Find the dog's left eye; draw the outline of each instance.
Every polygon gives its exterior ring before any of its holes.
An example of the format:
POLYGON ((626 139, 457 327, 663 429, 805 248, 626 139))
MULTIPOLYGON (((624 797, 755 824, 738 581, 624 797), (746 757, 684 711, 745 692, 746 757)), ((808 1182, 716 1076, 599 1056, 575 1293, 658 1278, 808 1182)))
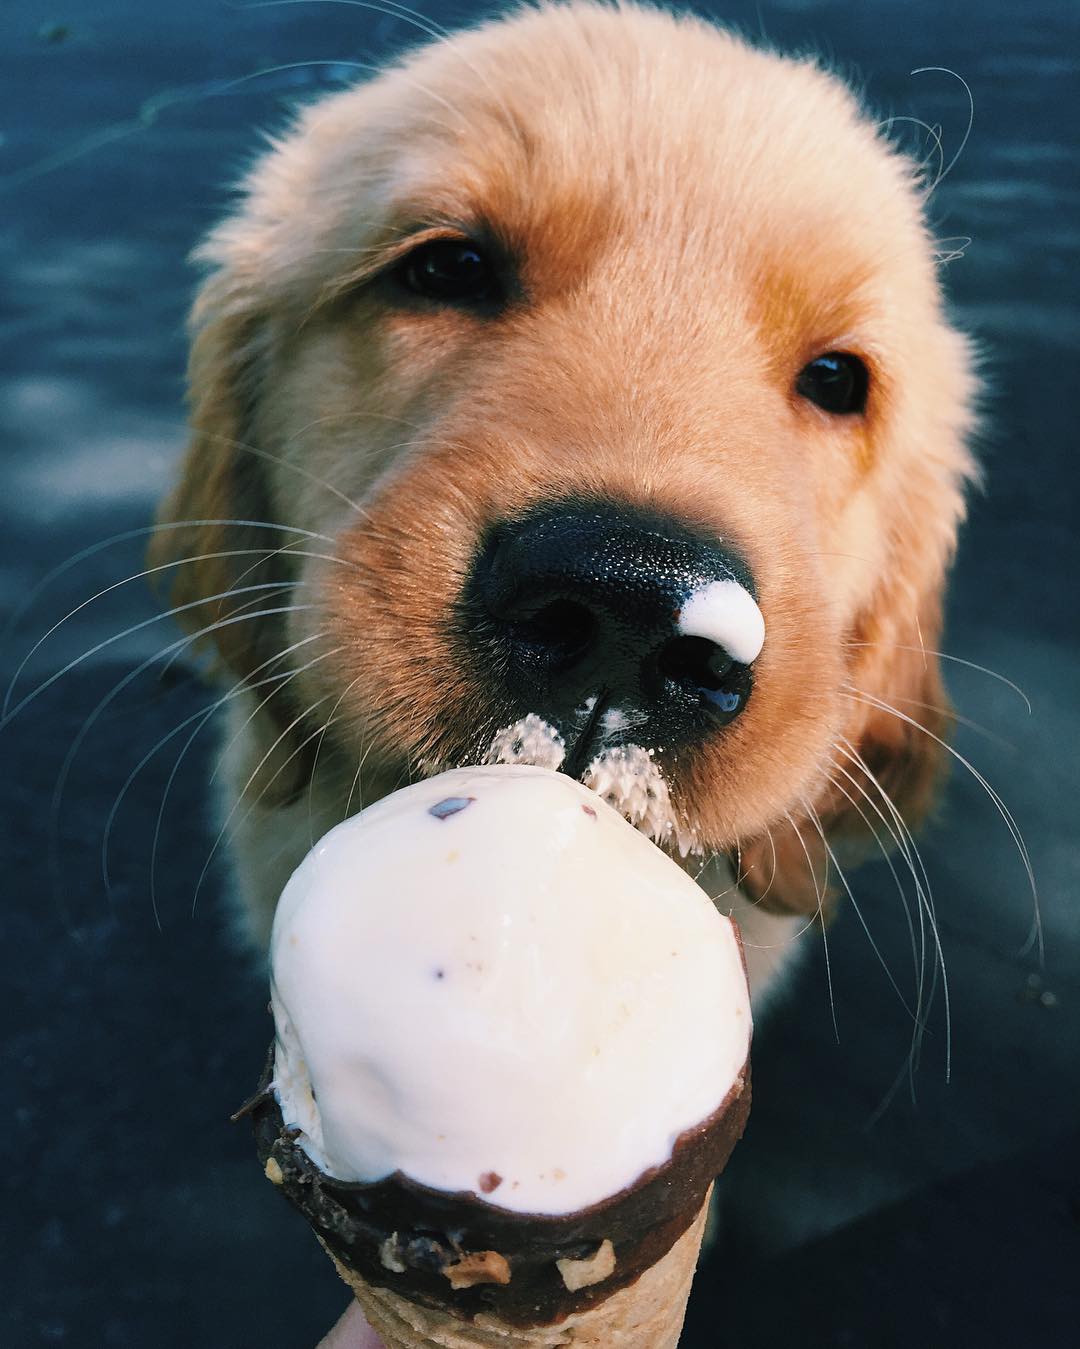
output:
POLYGON ((500 288, 495 268, 482 249, 468 240, 438 239, 421 245, 408 254, 398 269, 397 275, 402 284, 418 295, 444 303, 464 305, 490 303, 500 298, 500 288))
POLYGON ((829 352, 808 363, 799 374, 796 383, 797 392, 829 413, 843 415, 862 413, 866 406, 869 384, 869 373, 861 358, 847 352, 829 352))

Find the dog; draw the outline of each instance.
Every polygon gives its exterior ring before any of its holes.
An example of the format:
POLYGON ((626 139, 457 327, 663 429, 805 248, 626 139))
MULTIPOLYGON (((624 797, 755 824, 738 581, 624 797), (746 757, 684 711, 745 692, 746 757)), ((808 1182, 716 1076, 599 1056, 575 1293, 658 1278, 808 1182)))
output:
POLYGON ((754 997, 762 1006, 807 928, 827 919, 850 859, 890 835, 905 850, 939 779, 948 710, 937 659, 944 586, 970 481, 976 383, 971 346, 946 318, 920 167, 894 146, 840 80, 813 60, 784 58, 690 15, 574 0, 524 9, 420 49, 361 85, 308 106, 248 174, 236 209, 197 251, 207 273, 193 310, 190 376, 193 436, 153 545, 152 563, 173 575, 172 601, 195 637, 213 650, 224 688, 223 809, 244 932, 265 948, 277 894, 307 849, 332 823, 417 776, 508 753, 585 777, 694 871, 742 927, 754 997))

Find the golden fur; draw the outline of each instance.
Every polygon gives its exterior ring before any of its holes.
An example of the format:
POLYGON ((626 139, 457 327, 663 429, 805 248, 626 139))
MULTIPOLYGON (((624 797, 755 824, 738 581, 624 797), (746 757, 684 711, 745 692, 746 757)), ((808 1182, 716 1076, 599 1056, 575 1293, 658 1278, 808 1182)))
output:
POLYGON ((240 886, 250 929, 263 939, 280 885, 315 833, 412 774, 478 758, 509 710, 453 636, 452 608, 484 526, 530 504, 578 490, 654 507, 737 541, 755 576, 768 633, 745 714, 690 753, 664 764, 675 804, 712 853, 737 857, 753 977, 763 981, 794 926, 762 915, 817 913, 828 856, 809 809, 838 840, 857 824, 855 779, 880 804, 870 771, 910 820, 928 805, 939 746, 872 701, 917 713, 939 735, 945 705, 936 660, 943 582, 963 510, 973 387, 968 346, 945 319, 917 168, 886 141, 846 87, 816 64, 756 49, 700 20, 645 8, 575 3, 529 9, 426 48, 364 85, 311 106, 251 172, 236 211, 200 249, 209 273, 195 308, 191 379, 194 437, 164 520, 204 522, 158 534, 155 562, 177 561, 174 599, 218 647, 225 678, 247 682, 231 700, 226 772, 240 886), (516 260, 521 297, 496 317, 402 302, 379 278, 419 238, 482 232, 516 260), (832 417, 796 394, 795 378, 809 359, 835 349, 858 353, 871 371, 865 414, 832 417), (236 522, 277 522, 307 535, 236 522))

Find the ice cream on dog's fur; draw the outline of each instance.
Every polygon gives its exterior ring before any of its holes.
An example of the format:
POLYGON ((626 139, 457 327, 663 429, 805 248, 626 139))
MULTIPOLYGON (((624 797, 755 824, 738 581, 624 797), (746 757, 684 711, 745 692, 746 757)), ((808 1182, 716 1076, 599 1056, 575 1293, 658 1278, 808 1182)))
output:
POLYGON ((254 1114, 266 1172, 304 1211, 369 1313, 392 1343, 576 1343, 675 1344, 694 1262, 706 1193, 742 1129, 748 1105, 749 1002, 737 934, 688 875, 595 795, 567 777, 532 766, 496 766, 454 771, 401 790, 333 830, 315 847, 287 885, 276 916, 272 948, 276 1040, 271 1081, 254 1114), (613 1340, 612 1316, 642 1323, 639 1337, 613 1340))

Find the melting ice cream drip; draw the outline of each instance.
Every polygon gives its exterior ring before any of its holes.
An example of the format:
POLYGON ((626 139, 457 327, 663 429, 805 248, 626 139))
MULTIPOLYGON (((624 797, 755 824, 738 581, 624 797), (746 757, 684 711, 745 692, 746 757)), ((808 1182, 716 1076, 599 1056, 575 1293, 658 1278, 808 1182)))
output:
MULTIPOLYGON (((661 844, 673 843, 682 856, 700 849, 694 833, 677 820, 666 781, 650 752, 637 745, 630 744, 607 749, 591 761, 582 778, 585 785, 594 791, 644 834, 661 844)), ((496 735, 484 761, 489 764, 528 764, 557 770, 565 758, 565 742, 557 730, 537 715, 532 713, 496 735)))

